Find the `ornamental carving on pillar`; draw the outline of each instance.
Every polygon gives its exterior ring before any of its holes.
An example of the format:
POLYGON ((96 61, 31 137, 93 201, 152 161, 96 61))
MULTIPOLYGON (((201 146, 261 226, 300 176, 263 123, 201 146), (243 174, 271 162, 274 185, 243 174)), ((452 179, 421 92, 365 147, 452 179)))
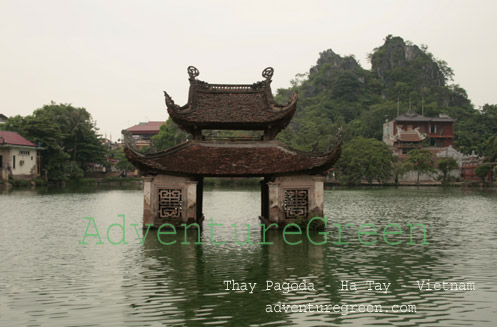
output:
POLYGON ((308 193, 308 189, 292 189, 290 190, 285 190, 285 196, 283 206, 285 214, 285 219, 294 219, 298 217, 307 217, 308 213, 309 200, 308 193))
POLYGON ((158 190, 159 198, 159 217, 163 219, 168 218, 181 218, 183 204, 182 189, 163 189, 158 190))

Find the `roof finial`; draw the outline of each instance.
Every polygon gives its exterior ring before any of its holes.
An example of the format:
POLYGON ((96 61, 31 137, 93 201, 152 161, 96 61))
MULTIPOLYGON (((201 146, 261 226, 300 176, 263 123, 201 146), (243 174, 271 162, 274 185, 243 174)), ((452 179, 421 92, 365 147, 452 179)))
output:
POLYGON ((192 66, 189 66, 187 69, 188 74, 190 78, 191 79, 195 79, 195 77, 199 76, 199 71, 196 67, 192 66))
POLYGON ((271 67, 268 67, 263 70, 262 75, 262 76, 267 79, 265 80, 270 80, 273 75, 274 71, 275 70, 271 67))

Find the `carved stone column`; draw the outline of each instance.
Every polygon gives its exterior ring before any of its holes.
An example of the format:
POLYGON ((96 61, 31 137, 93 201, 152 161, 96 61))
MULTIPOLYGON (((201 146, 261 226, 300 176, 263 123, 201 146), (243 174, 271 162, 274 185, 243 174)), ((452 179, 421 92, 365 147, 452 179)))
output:
POLYGON ((295 175, 275 178, 274 182, 268 182, 269 213, 269 217, 266 217, 269 223, 276 223, 279 227, 283 227, 289 223, 302 222, 314 217, 323 217, 324 199, 324 177, 312 175, 295 175))
POLYGON ((156 228, 165 223, 169 223, 177 227, 181 227, 181 224, 185 224, 198 223, 197 218, 197 207, 196 203, 197 199, 197 182, 193 178, 164 175, 157 175, 153 176, 144 176, 144 214, 143 227, 147 228, 146 224, 152 224, 156 228))

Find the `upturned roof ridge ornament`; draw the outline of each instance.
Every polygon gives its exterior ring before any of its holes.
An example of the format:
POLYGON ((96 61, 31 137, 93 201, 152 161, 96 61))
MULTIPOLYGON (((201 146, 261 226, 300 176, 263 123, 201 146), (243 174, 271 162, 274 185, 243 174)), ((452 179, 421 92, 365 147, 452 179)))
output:
POLYGON ((274 71, 275 70, 271 67, 268 67, 263 70, 262 75, 266 80, 270 80, 272 78, 274 71))
POLYGON ((165 100, 167 107, 174 107, 175 105, 174 101, 173 100, 166 91, 162 91, 164 92, 165 100))
POLYGON ((123 134, 124 138, 124 142, 125 146, 135 151, 136 152, 138 152, 138 148, 137 148, 135 140, 132 135, 128 130, 122 130, 121 133, 123 134))
POLYGON ((199 71, 196 67, 192 66, 189 66, 187 69, 188 74, 190 78, 190 79, 194 80, 195 78, 199 76, 199 71))

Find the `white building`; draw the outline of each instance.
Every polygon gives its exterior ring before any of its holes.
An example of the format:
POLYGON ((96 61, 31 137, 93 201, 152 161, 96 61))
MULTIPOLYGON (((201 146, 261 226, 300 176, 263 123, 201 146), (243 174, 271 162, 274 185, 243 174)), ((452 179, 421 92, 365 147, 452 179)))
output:
POLYGON ((33 179, 39 176, 38 151, 39 149, 36 145, 15 132, 7 131, 0 131, 0 163, 1 179, 6 181, 10 177, 16 179, 33 179))

